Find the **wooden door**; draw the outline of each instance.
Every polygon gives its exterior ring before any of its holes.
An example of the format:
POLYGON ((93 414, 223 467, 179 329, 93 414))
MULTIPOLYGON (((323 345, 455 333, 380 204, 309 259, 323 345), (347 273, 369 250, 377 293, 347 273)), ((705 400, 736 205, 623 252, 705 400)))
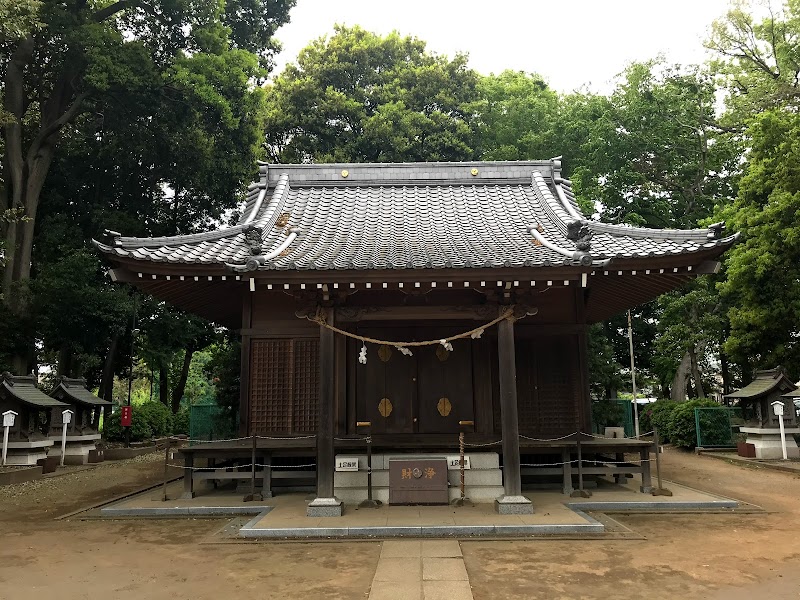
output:
MULTIPOLYGON (((416 358, 402 355, 396 348, 388 346, 380 347, 368 345, 367 364, 356 363, 356 383, 357 421, 366 420, 372 422, 372 433, 414 433, 414 410, 416 391, 416 358)), ((354 343, 351 347, 351 360, 357 360, 361 345, 354 343)), ((380 339, 387 339, 386 332, 370 331, 363 334, 380 339)))
POLYGON ((423 433, 456 433, 460 431, 459 421, 474 421, 474 405, 472 359, 472 341, 467 339, 452 341, 453 351, 448 353, 442 346, 429 346, 416 349, 418 380, 418 432, 423 433))

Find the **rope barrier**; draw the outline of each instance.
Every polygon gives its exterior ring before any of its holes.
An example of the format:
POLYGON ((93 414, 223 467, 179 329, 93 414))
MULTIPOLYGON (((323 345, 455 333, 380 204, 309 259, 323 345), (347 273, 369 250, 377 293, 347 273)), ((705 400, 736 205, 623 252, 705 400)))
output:
POLYGON ((496 441, 485 443, 470 443, 464 442, 465 447, 466 446, 473 447, 483 447, 496 445, 502 443, 502 439, 496 441))
POLYGON ((434 340, 404 342, 402 341, 390 341, 373 338, 352 333, 327 323, 322 312, 318 311, 313 317, 304 315, 306 319, 341 335, 367 343, 379 345, 393 346, 397 348, 418 347, 436 345, 445 345, 451 341, 471 337, 477 338, 482 334, 484 330, 497 324, 506 319, 510 319, 519 320, 513 316, 514 308, 510 307, 504 311, 501 315, 483 325, 459 334, 434 340))
MULTIPOLYGON (((298 469, 303 468, 316 467, 316 463, 297 465, 272 465, 257 463, 249 463, 226 467, 189 467, 181 464, 167 463, 167 466, 186 470, 211 472, 236 472, 235 470, 247 468, 258 467, 269 468, 270 470, 277 469, 298 469)), ((249 475, 252 471, 239 471, 244 475, 249 475)))

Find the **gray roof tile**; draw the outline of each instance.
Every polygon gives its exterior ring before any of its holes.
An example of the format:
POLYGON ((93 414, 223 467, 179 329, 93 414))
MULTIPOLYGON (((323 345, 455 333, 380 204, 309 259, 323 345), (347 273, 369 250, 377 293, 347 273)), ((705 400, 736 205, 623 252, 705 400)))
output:
MULTIPOLYGON (((285 253, 261 263, 261 270, 406 269, 483 267, 558 266, 576 263, 574 242, 567 238, 567 224, 574 220, 570 213, 580 213, 570 182, 560 178, 559 166, 552 161, 539 162, 277 165, 260 165, 260 179, 248 191, 246 209, 238 225, 202 234, 155 238, 115 237, 110 244, 96 243, 102 251, 116 256, 171 263, 224 264, 241 272, 251 255, 243 230, 251 226, 261 227, 264 256, 279 248, 294 227, 297 235, 285 253), (528 227, 540 227, 542 237, 560 251, 535 243, 528 227), (278 227, 279 218, 288 213, 288 224, 278 227), (267 192, 260 205, 257 198, 266 185, 267 192), (561 202, 558 186, 571 210, 561 202)), ((587 221, 593 235, 589 252, 595 266, 612 257, 666 256, 731 245, 736 236, 717 238, 708 230, 655 230, 587 221)))

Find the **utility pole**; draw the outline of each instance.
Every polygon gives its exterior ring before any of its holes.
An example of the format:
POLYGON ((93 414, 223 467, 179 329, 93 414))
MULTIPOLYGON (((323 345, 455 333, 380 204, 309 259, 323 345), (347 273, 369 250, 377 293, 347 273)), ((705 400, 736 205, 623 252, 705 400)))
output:
POLYGON ((635 430, 635 436, 638 440, 640 436, 639 417, 638 411, 636 382, 635 375, 635 367, 633 347, 632 327, 631 318, 631 311, 628 309, 628 332, 630 356, 631 368, 632 390, 632 396, 635 430))
MULTIPOLYGON (((134 303, 133 318, 132 322, 131 337, 130 366, 128 381, 127 402, 127 406, 131 407, 131 400, 134 360, 135 343, 136 337, 139 332, 136 326, 137 316, 137 300, 135 292, 133 297, 134 303)), ((125 434, 125 440, 126 447, 130 447, 131 426, 127 426, 125 434)))

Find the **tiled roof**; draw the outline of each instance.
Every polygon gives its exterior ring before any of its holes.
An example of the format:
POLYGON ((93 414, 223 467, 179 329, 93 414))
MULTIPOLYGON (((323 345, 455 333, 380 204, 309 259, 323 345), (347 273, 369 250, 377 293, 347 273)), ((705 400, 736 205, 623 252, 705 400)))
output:
POLYGON ((95 406, 111 405, 112 403, 106 400, 101 399, 87 390, 85 380, 81 379, 62 378, 59 384, 50 395, 59 400, 70 403, 76 402, 84 405, 95 406))
POLYGON ((29 376, 12 376, 7 374, 3 374, 0 386, 0 395, 7 397, 12 397, 23 403, 40 408, 63 407, 66 409, 67 405, 47 395, 36 386, 36 378, 29 376))
POLYGON ((605 265, 609 259, 680 255, 706 249, 725 248, 735 242, 735 236, 721 237, 721 227, 687 231, 643 229, 589 221, 580 213, 570 182, 560 177, 560 160, 533 162, 282 165, 261 165, 260 180, 250 186, 242 219, 236 226, 196 235, 154 238, 127 238, 114 233, 97 247, 110 256, 162 263, 224 265, 235 271, 270 270, 414 269, 478 267, 541 267, 571 265, 605 265))
POLYGON ((784 371, 780 366, 776 368, 768 370, 757 371, 754 380, 745 387, 730 394, 726 394, 726 398, 739 399, 757 399, 769 394, 776 390, 783 391, 793 391, 796 387, 786 375, 784 371))

